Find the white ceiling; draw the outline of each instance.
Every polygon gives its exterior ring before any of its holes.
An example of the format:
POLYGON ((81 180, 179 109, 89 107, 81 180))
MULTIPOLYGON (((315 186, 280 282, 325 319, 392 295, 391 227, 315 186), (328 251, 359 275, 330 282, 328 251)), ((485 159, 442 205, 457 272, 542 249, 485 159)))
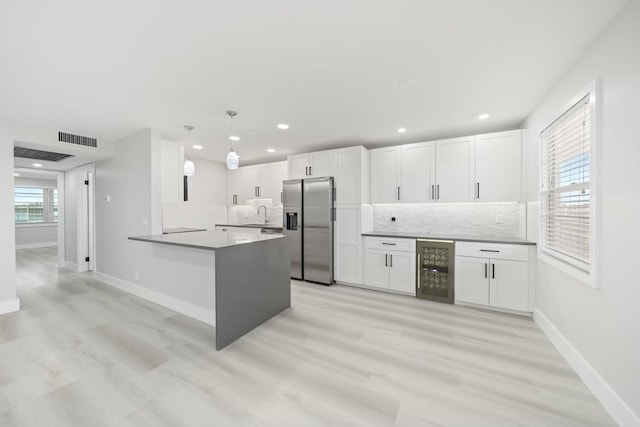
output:
POLYGON ((168 140, 180 140, 184 135, 183 124, 194 125, 193 138, 206 147, 198 156, 221 161, 229 147, 227 108, 239 111, 234 130, 242 139, 235 145, 243 163, 283 158, 286 154, 361 143, 369 147, 513 128, 519 124, 628 0, 293 0, 183 1, 3 0, 0 4, 0 118, 114 140, 148 127, 159 129, 168 140), (280 121, 292 125, 286 133, 275 128, 280 121), (478 122, 477 115, 486 112, 492 116, 487 121, 478 122), (401 125, 409 130, 401 136, 395 132, 401 125), (265 148, 276 148, 279 152, 269 155, 265 148))

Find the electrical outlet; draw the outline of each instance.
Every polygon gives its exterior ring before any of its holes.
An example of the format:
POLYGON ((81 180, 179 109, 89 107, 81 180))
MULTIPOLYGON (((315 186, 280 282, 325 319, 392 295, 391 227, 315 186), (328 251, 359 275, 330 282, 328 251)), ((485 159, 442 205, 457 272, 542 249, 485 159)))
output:
POLYGON ((391 216, 391 221, 394 222, 396 221, 396 217, 394 215, 392 218, 391 216))
POLYGON ((504 216, 502 215, 497 215, 496 218, 496 224, 503 224, 504 222, 504 216))

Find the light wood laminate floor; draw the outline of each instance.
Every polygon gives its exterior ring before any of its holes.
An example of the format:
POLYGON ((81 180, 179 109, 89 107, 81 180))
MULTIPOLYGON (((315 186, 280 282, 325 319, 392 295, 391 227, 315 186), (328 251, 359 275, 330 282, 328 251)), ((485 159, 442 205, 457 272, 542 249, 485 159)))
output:
POLYGON ((57 269, 55 249, 18 250, 18 288, 22 311, 0 317, 0 426, 119 426, 423 426, 607 426, 616 425, 534 323, 529 319, 342 286, 327 287, 293 281, 293 307, 218 353, 214 351, 214 328, 97 282, 90 276, 57 269))

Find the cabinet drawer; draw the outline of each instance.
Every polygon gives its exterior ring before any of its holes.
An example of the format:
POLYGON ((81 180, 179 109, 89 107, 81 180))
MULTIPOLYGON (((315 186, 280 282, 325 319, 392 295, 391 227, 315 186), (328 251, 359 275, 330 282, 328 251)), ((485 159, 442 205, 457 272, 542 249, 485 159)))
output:
POLYGON ((528 249, 526 245, 508 244, 482 243, 480 242, 457 242, 455 248, 455 254, 461 256, 480 257, 485 258, 524 261, 528 261, 528 249))
POLYGON ((416 244, 415 239, 402 239, 388 238, 366 237, 366 247, 369 249, 380 249, 397 251, 410 252, 415 252, 416 248, 416 244))

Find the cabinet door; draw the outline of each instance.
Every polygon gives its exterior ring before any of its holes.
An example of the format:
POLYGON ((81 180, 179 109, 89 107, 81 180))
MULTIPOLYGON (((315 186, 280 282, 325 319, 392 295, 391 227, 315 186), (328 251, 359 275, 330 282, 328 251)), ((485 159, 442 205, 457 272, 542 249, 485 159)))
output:
POLYGON ((362 256, 362 241, 360 221, 361 219, 361 207, 358 205, 352 206, 336 206, 335 236, 335 245, 336 249, 334 263, 335 277, 336 281, 359 284, 361 284, 362 256))
POLYGON ((336 204, 358 204, 362 203, 361 190, 361 170, 362 152, 360 148, 346 149, 337 150, 336 157, 336 175, 335 179, 336 195, 336 204))
POLYGON ((311 153, 309 155, 310 176, 315 177, 326 177, 330 176, 332 177, 336 175, 336 153, 333 149, 329 151, 326 151, 311 153))
POLYGON ((476 136, 475 180, 476 182, 475 195, 477 201, 486 202, 508 201, 513 202, 521 200, 522 167, 521 162, 521 131, 503 132, 476 136))
POLYGON ((489 260, 484 258, 460 257, 455 257, 455 301, 465 302, 485 305, 489 305, 489 260))
POLYGON ((301 179, 308 178, 309 154, 301 154, 301 155, 288 156, 288 179, 301 179))
POLYGON ((259 198, 271 199, 276 206, 281 204, 282 182, 285 178, 286 170, 285 162, 276 162, 274 163, 264 164, 259 169, 259 198))
POLYGON ((257 198, 257 188, 259 185, 260 177, 259 168, 254 166, 248 166, 237 169, 237 173, 238 203, 241 204, 246 204, 247 199, 248 200, 257 198))
POLYGON ((435 142, 414 144, 403 146, 401 150, 401 198, 402 202, 414 202, 423 203, 435 201, 435 142))
POLYGON ((391 147, 389 148, 376 149, 371 151, 371 203, 399 203, 399 182, 398 178, 400 174, 400 147, 391 147))
POLYGON ((436 142, 436 174, 437 202, 472 202, 474 199, 474 165, 475 137, 467 137, 440 141, 436 142))
POLYGON ((523 311, 529 311, 528 302, 528 263, 520 261, 500 260, 492 260, 490 262, 490 287, 489 302, 491 306, 508 309, 523 311))
POLYGON ((232 206, 237 205, 241 203, 238 196, 238 169, 234 170, 227 170, 227 206, 232 206))
POLYGON ((393 290, 399 291, 415 295, 416 289, 416 256, 415 252, 406 252, 390 251, 389 256, 389 288, 393 290))
POLYGON ((365 285, 372 287, 388 289, 389 287, 389 270, 388 263, 389 251, 382 250, 368 249, 365 255, 365 285))

